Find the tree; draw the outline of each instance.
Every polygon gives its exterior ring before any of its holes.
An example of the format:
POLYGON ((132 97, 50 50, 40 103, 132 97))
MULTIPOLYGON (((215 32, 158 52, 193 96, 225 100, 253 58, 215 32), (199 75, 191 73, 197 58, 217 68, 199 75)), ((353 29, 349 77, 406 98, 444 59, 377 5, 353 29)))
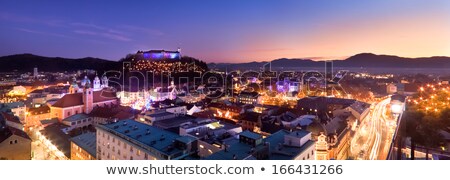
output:
POLYGON ((449 130, 450 124, 450 108, 446 108, 440 113, 439 120, 440 124, 442 125, 441 127, 445 129, 443 130, 449 130))
POLYGON ((404 136, 406 137, 410 137, 411 139, 411 160, 414 160, 415 158, 415 154, 414 154, 416 146, 417 141, 422 141, 420 134, 418 131, 418 127, 422 120, 423 120, 424 114, 423 112, 417 111, 406 111, 404 114, 404 119, 406 128, 404 136))

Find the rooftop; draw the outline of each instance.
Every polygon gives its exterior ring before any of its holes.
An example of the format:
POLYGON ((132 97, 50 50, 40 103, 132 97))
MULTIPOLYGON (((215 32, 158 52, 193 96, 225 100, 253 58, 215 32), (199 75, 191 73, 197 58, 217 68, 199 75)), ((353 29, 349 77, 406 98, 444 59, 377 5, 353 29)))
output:
POLYGON ((5 129, 2 130, 0 125, 0 143, 7 139, 8 138, 13 135, 16 135, 24 138, 27 139, 31 140, 31 138, 23 131, 19 129, 13 128, 15 127, 6 126, 5 129))
POLYGON ((67 128, 69 127, 61 123, 55 123, 44 127, 44 129, 40 131, 42 135, 46 137, 48 140, 52 142, 52 144, 56 146, 58 150, 59 150, 64 153, 66 157, 70 158, 70 139, 71 137, 67 134, 63 132, 63 128, 67 128))
POLYGON ((180 135, 161 129, 142 123, 138 122, 134 120, 125 120, 105 125, 97 125, 98 128, 114 134, 124 139, 128 140, 132 143, 137 145, 145 149, 153 149, 160 152, 162 154, 176 158, 175 155, 182 155, 183 150, 178 149, 173 147, 173 141, 181 137, 180 135))
POLYGON ((263 137, 259 134, 252 132, 251 132, 247 130, 245 131, 244 131, 239 134, 240 136, 244 136, 252 139, 259 139, 263 137))
POLYGON ((68 117, 62 120, 62 121, 71 122, 77 121, 89 118, 90 116, 86 114, 82 113, 78 114, 76 114, 68 117))
POLYGON ((224 140, 224 144, 228 146, 226 150, 222 150, 215 153, 207 157, 206 159, 211 160, 216 160, 249 159, 256 159, 252 154, 259 151, 269 151, 267 160, 291 160, 307 149, 314 145, 314 141, 310 140, 306 142, 303 146, 299 147, 289 146, 284 144, 284 137, 292 135, 297 137, 301 137, 305 136, 310 132, 304 131, 296 132, 292 132, 285 130, 280 130, 264 139, 263 142, 266 142, 254 147, 251 145, 244 143, 240 142, 236 138, 231 138, 224 140))
POLYGON ((91 156, 96 157, 96 133, 89 132, 91 133, 85 133, 75 137, 71 138, 70 140, 78 146, 88 152, 91 156))
POLYGON ((3 118, 7 121, 13 122, 15 123, 22 124, 17 116, 15 116, 12 114, 4 112, 1 112, 1 116, 3 116, 3 118))
MULTIPOLYGON (((55 103, 54 102, 53 107, 59 107, 63 108, 68 107, 83 105, 83 99, 82 101, 83 94, 81 93, 75 93, 71 94, 67 94, 65 95, 55 103)), ((95 103, 105 101, 113 100, 117 99, 117 98, 114 92, 103 90, 99 91, 93 91, 93 102, 95 103)))
POLYGON ((195 117, 187 115, 183 116, 178 116, 171 118, 157 121, 153 122, 153 126, 159 127, 165 129, 171 128, 174 127, 178 127, 185 123, 193 121, 196 119, 195 117))

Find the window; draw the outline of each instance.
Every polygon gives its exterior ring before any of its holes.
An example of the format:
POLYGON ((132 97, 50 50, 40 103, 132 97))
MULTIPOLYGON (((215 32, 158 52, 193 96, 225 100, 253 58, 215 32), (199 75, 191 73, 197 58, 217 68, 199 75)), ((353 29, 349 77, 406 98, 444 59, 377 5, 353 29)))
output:
POLYGON ((147 160, 148 160, 148 154, 146 153, 144 153, 144 159, 147 160))
POLYGON ((75 114, 78 114, 78 110, 77 111, 76 109, 75 114))
POLYGON ((118 155, 122 154, 120 153, 120 149, 118 149, 118 155))
POLYGON ((14 140, 14 143, 17 144, 19 142, 16 140, 14 140))
POLYGON ((120 148, 121 143, 122 142, 118 140, 118 145, 120 148))
POLYGON ((112 146, 112 151, 115 152, 115 146, 112 146))
POLYGON ((133 156, 130 156, 130 160, 133 160, 133 156))
POLYGON ((115 142, 115 138, 113 136, 112 140, 113 144, 115 142))
POLYGON ((10 144, 13 144, 13 141, 10 141, 10 144))
POLYGON ((72 114, 69 112, 66 114, 69 116, 72 114))
POLYGON ((126 150, 127 146, 126 143, 124 143, 124 147, 126 150))
POLYGON ((130 152, 133 152, 133 148, 134 147, 130 146, 130 152))
POLYGON ((141 153, 141 151, 140 150, 137 150, 137 153, 136 153, 139 157, 141 153))

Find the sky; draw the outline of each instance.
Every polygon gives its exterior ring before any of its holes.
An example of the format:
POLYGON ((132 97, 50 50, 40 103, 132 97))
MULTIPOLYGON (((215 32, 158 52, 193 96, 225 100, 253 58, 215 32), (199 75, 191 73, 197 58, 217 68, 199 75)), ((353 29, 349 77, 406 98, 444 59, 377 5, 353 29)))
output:
POLYGON ((34 0, 0 0, 0 56, 25 53, 54 57, 80 58, 85 57, 95 57, 113 60, 118 60, 127 54, 142 50, 158 49, 175 50, 180 46, 182 55, 190 56, 209 62, 236 62, 267 61, 282 58, 342 59, 363 52, 411 57, 450 56, 450 1, 446 0, 273 0, 150 0, 143 1, 93 0, 62 1, 34 0))

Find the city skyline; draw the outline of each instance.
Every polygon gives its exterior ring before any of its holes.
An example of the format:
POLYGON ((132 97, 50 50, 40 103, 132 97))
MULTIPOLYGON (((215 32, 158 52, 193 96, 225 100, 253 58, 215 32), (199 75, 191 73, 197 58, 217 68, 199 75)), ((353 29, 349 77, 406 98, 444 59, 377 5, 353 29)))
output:
POLYGON ((139 50, 159 49, 174 50, 181 46, 182 54, 198 58, 207 62, 233 62, 268 61, 280 58, 340 59, 363 52, 396 55, 406 57, 450 56, 450 15, 446 11, 450 6, 450 2, 437 0, 432 2, 416 1, 389 1, 365 2, 341 1, 337 2, 319 1, 310 2, 304 1, 191 1, 187 2, 174 0, 138 3, 109 2, 107 6, 100 2, 55 2, 49 1, 31 2, 3 2, 0 8, 0 40, 9 46, 0 47, 0 56, 25 53, 31 53, 46 56, 56 56, 72 58, 93 57, 116 60, 139 50))

